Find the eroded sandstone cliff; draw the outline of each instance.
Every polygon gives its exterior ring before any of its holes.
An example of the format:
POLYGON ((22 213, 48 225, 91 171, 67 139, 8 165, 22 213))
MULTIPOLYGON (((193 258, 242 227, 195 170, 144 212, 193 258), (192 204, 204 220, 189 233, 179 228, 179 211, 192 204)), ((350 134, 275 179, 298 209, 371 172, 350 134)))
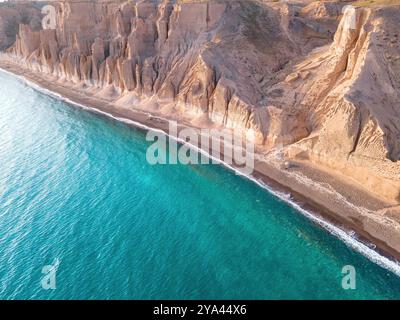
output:
MULTIPOLYGON (((265 120, 270 111, 264 108, 268 98, 265 87, 278 80, 275 75, 297 57, 306 53, 316 46, 328 43, 336 27, 333 23, 340 13, 340 4, 326 4, 334 7, 328 16, 321 20, 313 11, 286 4, 265 7, 254 1, 167 1, 135 1, 65 2, 55 3, 57 10, 57 30, 32 31, 29 26, 21 25, 17 41, 10 52, 24 60, 30 68, 53 74, 72 82, 102 88, 102 96, 116 99, 124 96, 123 102, 141 100, 149 98, 156 104, 174 103, 176 113, 194 117, 207 115, 211 121, 227 126, 254 130, 260 142, 268 141, 269 130, 265 120)), ((290 143, 309 133, 301 129, 296 131, 295 116, 286 126, 293 127, 295 137, 286 136, 281 139, 290 143)))
POLYGON ((290 2, 212 0, 208 1, 119 1, 56 1, 57 26, 56 30, 33 30, 29 25, 21 25, 16 42, 7 52, 30 69, 47 73, 122 107, 140 108, 171 117, 190 121, 197 126, 222 126, 254 132, 259 145, 268 150, 281 148, 288 159, 309 161, 349 176, 372 192, 394 203, 400 203, 400 41, 397 31, 400 25, 400 6, 342 9, 346 3, 339 1, 302 1, 290 2))
POLYGON ((306 116, 306 126, 311 135, 291 146, 290 151, 298 156, 308 158, 352 177, 372 191, 398 202, 400 181, 400 125, 400 41, 398 34, 400 23, 400 7, 387 7, 373 10, 348 8, 345 12, 333 42, 326 50, 321 50, 295 66, 294 71, 284 82, 277 85, 285 97, 277 103, 292 106, 306 116), (302 74, 307 74, 307 82, 300 79, 302 74))
POLYGON ((20 24, 24 24, 29 26, 31 30, 39 30, 41 27, 41 20, 40 7, 43 4, 38 4, 34 2, 26 3, 19 2, 10 4, 10 3, 5 2, 0 4, 0 50, 3 50, 9 47, 15 42, 19 27, 20 24))

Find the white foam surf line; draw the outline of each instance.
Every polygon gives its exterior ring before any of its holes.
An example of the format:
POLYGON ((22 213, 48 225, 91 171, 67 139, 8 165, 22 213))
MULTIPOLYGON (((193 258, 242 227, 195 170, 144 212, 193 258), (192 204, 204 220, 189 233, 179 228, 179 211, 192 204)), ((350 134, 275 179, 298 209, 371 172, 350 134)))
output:
MULTIPOLYGON (((355 238, 347 232, 313 213, 303 208, 289 198, 284 193, 273 190, 270 186, 250 175, 243 174, 239 169, 232 166, 213 156, 204 150, 187 142, 187 141, 171 135, 160 129, 150 127, 141 123, 126 118, 118 117, 95 108, 89 107, 71 100, 59 94, 42 87, 24 77, 0 68, 0 70, 21 80, 38 91, 79 107, 85 110, 89 110, 128 124, 131 124, 142 129, 160 133, 165 135, 179 143, 184 144, 190 147, 194 150, 204 155, 210 159, 224 166, 239 175, 251 181, 291 206, 303 215, 339 239, 352 249, 367 258, 374 263, 390 271, 400 277, 400 264, 380 254, 355 238)), ((167 119, 160 118, 166 121, 167 119)))

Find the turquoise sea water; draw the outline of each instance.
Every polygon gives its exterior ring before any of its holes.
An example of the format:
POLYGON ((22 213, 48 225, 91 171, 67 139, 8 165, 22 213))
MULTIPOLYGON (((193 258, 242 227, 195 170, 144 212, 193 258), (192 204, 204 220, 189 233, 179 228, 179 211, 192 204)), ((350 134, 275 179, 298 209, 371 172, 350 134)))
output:
POLYGON ((312 222, 288 205, 250 181, 240 177, 220 166, 213 165, 187 166, 181 165, 149 166, 144 155, 150 143, 145 141, 145 133, 113 120, 84 111, 38 92, 14 77, 0 73, 0 299, 221 299, 285 299, 400 298, 400 278, 370 261, 312 222), (55 290, 44 290, 41 285, 42 267, 58 261, 55 290), (341 268, 352 264, 356 270, 356 290, 343 290, 341 268))

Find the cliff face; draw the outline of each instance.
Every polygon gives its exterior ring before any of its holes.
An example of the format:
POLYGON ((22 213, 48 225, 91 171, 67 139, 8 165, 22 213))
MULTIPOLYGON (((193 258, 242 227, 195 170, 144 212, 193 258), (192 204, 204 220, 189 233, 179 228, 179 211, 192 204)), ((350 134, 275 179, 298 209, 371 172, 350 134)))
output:
POLYGON ((399 45, 400 7, 348 10, 342 15, 343 2, 322 2, 210 1, 147 1, 128 1, 66 2, 54 3, 57 11, 57 28, 53 30, 33 30, 29 26, 21 25, 15 44, 7 51, 31 69, 52 75, 122 107, 142 108, 174 118, 184 119, 198 125, 220 125, 254 132, 258 143, 268 149, 283 148, 288 159, 308 160, 348 175, 374 192, 394 202, 400 202, 400 70, 399 45))
POLYGON ((294 71, 284 82, 277 85, 284 95, 279 104, 292 105, 306 115, 306 125, 310 133, 308 137, 289 147, 288 156, 304 157, 352 177, 371 191, 399 202, 400 160, 400 41, 398 34, 400 23, 400 6, 372 10, 346 9, 331 46, 312 55, 294 67, 294 71), (301 81, 301 74, 307 74, 307 81, 301 81))
MULTIPOLYGON (((56 75, 69 81, 103 89, 99 94, 106 98, 124 98, 122 102, 143 100, 152 98, 152 105, 174 103, 174 113, 192 118, 207 116, 213 122, 227 126, 254 130, 260 143, 276 139, 274 132, 269 136, 268 125, 264 122, 267 116, 275 117, 274 112, 265 108, 267 96, 265 89, 269 84, 279 80, 274 77, 295 58, 308 52, 316 46, 328 43, 336 27, 334 22, 340 12, 340 5, 327 4, 331 12, 324 20, 316 16, 314 11, 287 4, 264 6, 252 1, 168 1, 130 1, 122 4, 118 1, 88 2, 69 2, 55 3, 57 10, 57 30, 32 31, 28 26, 21 25, 17 41, 10 52, 26 61, 28 67, 56 75)), ((307 131, 296 129, 295 116, 287 126, 294 132, 294 137, 283 137, 282 141, 291 142, 307 135, 307 131)))
POLYGON ((18 29, 20 24, 24 24, 29 25, 31 30, 39 30, 41 27, 41 16, 40 9, 35 5, 37 4, 31 2, 29 5, 21 3, 15 3, 11 4, 5 3, 0 3, 0 50, 3 50, 9 47, 15 42, 18 29))

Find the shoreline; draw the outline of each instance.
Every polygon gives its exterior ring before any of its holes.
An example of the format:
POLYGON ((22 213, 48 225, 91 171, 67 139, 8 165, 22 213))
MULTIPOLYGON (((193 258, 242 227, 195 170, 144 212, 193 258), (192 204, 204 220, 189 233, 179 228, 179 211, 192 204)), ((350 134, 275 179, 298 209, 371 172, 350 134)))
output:
MULTIPOLYGON (((245 177, 287 203, 315 223, 343 241, 346 245, 381 266, 400 276, 400 252, 390 242, 386 234, 389 229, 390 233, 397 232, 396 228, 390 229, 384 222, 368 221, 372 225, 379 227, 377 233, 373 235, 369 229, 365 227, 365 222, 362 218, 369 219, 368 212, 366 216, 359 216, 357 210, 358 206, 350 202, 339 204, 333 196, 325 192, 320 191, 317 193, 312 187, 289 178, 285 171, 270 163, 271 158, 256 159, 254 173, 245 177), (371 248, 374 244, 377 248, 371 248), (357 208, 352 210, 352 206, 357 208)), ((69 104, 106 116, 143 130, 150 130, 162 132, 167 135, 168 119, 154 115, 149 112, 133 109, 118 108, 109 101, 99 99, 95 97, 91 97, 75 88, 64 86, 45 78, 46 74, 38 74, 13 63, 0 61, 0 70, 13 75, 25 82, 36 90, 62 100, 69 104)), ((236 168, 220 161, 227 168, 237 172, 236 168)), ((197 149, 201 152, 212 158, 207 152, 197 149)), ((180 129, 188 126, 184 124, 179 124, 180 129)), ((176 138, 171 137, 181 143, 186 143, 176 138)), ((374 212, 366 208, 359 208, 371 212, 374 212)))

